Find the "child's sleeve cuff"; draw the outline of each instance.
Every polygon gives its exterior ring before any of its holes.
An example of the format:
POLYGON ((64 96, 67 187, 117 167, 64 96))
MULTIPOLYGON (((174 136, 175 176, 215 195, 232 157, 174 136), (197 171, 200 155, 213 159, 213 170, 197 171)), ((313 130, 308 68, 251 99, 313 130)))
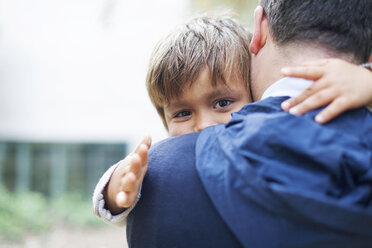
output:
POLYGON ((93 196, 93 210, 95 215, 100 218, 107 223, 118 226, 124 226, 126 223, 126 219, 130 212, 134 208, 140 197, 141 187, 135 201, 131 206, 121 213, 116 215, 112 215, 110 211, 105 208, 105 200, 103 196, 103 192, 113 173, 119 164, 119 162, 109 168, 104 174, 99 181, 94 191, 93 196))

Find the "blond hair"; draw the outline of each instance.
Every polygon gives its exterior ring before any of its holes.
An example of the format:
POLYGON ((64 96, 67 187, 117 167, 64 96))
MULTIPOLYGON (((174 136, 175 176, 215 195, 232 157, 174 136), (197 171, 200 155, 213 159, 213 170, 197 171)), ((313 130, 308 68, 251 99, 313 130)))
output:
POLYGON ((164 114, 164 107, 168 104, 171 99, 179 97, 182 93, 185 86, 190 86, 197 78, 201 70, 204 66, 208 66, 211 74, 211 78, 214 85, 220 80, 226 84, 226 78, 233 72, 246 83, 247 91, 249 88, 249 77, 250 59, 249 44, 251 37, 250 32, 235 20, 228 16, 220 16, 216 17, 203 15, 192 19, 188 22, 180 26, 163 39, 159 41, 154 50, 151 57, 146 81, 148 93, 152 102, 161 118, 167 130, 168 129, 164 114))

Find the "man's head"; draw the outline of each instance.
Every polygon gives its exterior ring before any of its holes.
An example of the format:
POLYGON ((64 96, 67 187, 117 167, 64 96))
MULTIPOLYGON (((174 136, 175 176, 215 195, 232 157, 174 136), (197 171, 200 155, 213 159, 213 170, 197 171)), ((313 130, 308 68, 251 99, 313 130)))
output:
POLYGON ((258 64, 261 68, 257 68, 256 72, 252 72, 252 82, 256 84, 254 77, 259 78, 259 70, 261 74, 264 66, 283 65, 283 63, 303 62, 308 58, 309 60, 324 57, 340 57, 355 63, 360 63, 368 61, 372 51, 372 0, 261 0, 260 4, 264 10, 257 8, 255 14, 255 30, 251 45, 251 50, 258 61, 253 62, 253 70, 258 64), (265 62, 261 59, 259 54, 266 45, 271 45, 270 49, 266 49, 265 56, 276 55, 275 53, 279 51, 283 61, 279 61, 279 56, 273 57, 273 64, 266 58, 265 62))
MULTIPOLYGON (((231 99, 226 94, 216 94, 224 88, 226 92, 237 87, 245 93, 243 97, 245 104, 251 100, 249 92, 249 79, 250 57, 249 46, 251 35, 246 29, 232 18, 225 16, 214 17, 200 16, 180 26, 157 44, 152 55, 147 76, 147 89, 152 102, 157 110, 171 136, 199 130, 197 128, 191 129, 191 121, 197 114, 193 106, 187 103, 189 96, 199 94, 202 100, 201 90, 207 90, 204 95, 216 95, 209 104, 219 106, 217 102, 221 100, 228 100, 227 104, 234 103, 236 99, 231 99), (174 129, 174 125, 170 126, 171 123, 182 123, 190 126, 174 133, 170 128, 174 129), (203 89, 198 90, 201 86, 203 89)), ((210 120, 211 125, 216 124, 214 120, 210 120)), ((232 111, 222 108, 227 111, 229 116, 232 111)), ((202 103, 195 104, 199 109, 202 103)), ((197 103, 195 98, 192 102, 197 103)), ((221 108, 217 109, 222 113, 221 108)), ((216 122, 221 122, 219 118, 216 122)))

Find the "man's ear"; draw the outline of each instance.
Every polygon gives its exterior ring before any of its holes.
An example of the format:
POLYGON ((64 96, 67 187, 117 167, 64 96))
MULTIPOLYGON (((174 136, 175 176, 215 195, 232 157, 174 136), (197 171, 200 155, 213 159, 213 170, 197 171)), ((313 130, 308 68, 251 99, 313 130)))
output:
POLYGON ((371 54, 368 61, 370 63, 372 63, 372 52, 371 54))
POLYGON ((268 28, 268 22, 263 10, 262 6, 257 6, 254 12, 254 29, 252 39, 250 45, 250 50, 252 54, 257 54, 260 50, 266 43, 267 38, 269 29, 268 28))

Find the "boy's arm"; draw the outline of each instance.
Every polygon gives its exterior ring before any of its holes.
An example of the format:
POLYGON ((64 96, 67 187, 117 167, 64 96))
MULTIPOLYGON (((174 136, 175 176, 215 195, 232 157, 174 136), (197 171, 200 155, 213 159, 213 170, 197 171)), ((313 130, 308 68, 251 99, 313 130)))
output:
POLYGON ((302 66, 290 68, 282 68, 282 75, 294 77, 302 77, 306 79, 313 80, 314 84, 307 89, 298 96, 290 99, 282 103, 283 110, 288 111, 293 114, 302 114, 326 105, 329 105, 314 118, 319 123, 325 123, 342 113, 348 110, 364 106, 367 106, 372 112, 372 72, 367 69, 347 62, 339 59, 327 59, 305 64, 302 66))
POLYGON ((94 212, 98 217, 102 218, 105 222, 120 225, 124 225, 126 221, 127 216, 133 208, 140 197, 140 191, 144 176, 147 170, 148 156, 148 151, 151 145, 151 139, 148 135, 140 143, 132 153, 115 165, 110 168, 103 176, 98 183, 94 192, 93 199, 93 204, 94 212))
POLYGON ((104 191, 106 190, 108 182, 109 182, 112 175, 118 166, 120 162, 119 162, 108 169, 101 178, 97 184, 93 196, 93 210, 95 215, 100 218, 104 221, 109 224, 120 226, 124 226, 126 223, 126 219, 130 212, 134 208, 140 197, 140 190, 138 193, 137 197, 135 201, 129 208, 125 209, 120 213, 116 215, 111 213, 111 212, 106 206, 106 202, 104 196, 104 191))

